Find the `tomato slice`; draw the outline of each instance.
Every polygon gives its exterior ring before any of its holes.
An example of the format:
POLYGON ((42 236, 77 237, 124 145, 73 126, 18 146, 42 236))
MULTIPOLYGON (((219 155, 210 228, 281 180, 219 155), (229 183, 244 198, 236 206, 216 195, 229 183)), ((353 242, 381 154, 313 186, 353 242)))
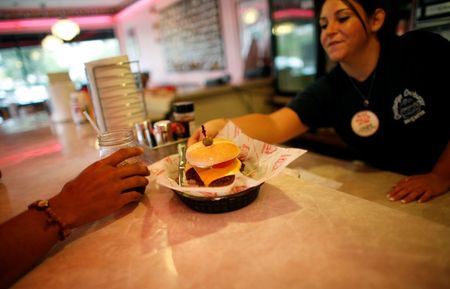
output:
POLYGON ((226 167, 230 165, 234 162, 234 159, 220 163, 217 164, 212 166, 212 168, 217 168, 217 169, 226 167))

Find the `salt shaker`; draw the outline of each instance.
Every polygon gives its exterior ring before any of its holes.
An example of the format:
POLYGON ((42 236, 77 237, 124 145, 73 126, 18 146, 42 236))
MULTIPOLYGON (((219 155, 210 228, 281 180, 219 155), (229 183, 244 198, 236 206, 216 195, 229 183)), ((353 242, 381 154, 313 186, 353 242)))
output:
POLYGON ((154 137, 152 131, 153 131, 151 122, 147 120, 142 121, 134 123, 134 128, 135 134, 137 138, 138 143, 142 145, 151 147, 155 146, 155 142, 154 137))
POLYGON ((157 145, 162 145, 168 143, 168 142, 173 141, 172 133, 171 122, 170 120, 161 120, 154 123, 154 132, 157 145))

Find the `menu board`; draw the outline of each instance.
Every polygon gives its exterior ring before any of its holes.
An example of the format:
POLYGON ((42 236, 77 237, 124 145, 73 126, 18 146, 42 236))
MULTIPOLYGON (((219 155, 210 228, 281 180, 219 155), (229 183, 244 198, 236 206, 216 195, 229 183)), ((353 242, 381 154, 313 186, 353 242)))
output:
POLYGON ((223 44, 219 15, 218 0, 182 0, 160 11, 161 42, 166 56, 167 67, 169 71, 173 71, 214 70, 225 68, 223 44))

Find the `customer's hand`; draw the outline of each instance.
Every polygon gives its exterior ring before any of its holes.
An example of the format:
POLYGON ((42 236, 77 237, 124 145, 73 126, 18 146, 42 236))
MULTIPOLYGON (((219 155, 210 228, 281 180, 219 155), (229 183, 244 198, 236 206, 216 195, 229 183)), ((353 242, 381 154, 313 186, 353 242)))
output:
POLYGON ((143 154, 143 148, 134 147, 120 150, 107 157, 92 164, 85 169, 74 179, 65 184, 61 192, 57 195, 49 200, 50 205, 58 217, 70 228, 74 228, 87 223, 97 220, 110 214, 129 203, 139 201, 143 195, 135 191, 129 189, 145 186, 149 183, 146 177, 150 174, 146 166, 140 163, 129 164, 117 166, 121 162, 128 158, 137 156, 143 154))
POLYGON ((446 179, 442 177, 432 173, 427 173, 429 174, 424 174, 407 177, 403 179, 396 185, 393 188, 387 195, 390 200, 395 201, 401 200, 402 203, 407 203, 416 200, 419 202, 425 202, 436 196, 446 193, 450 187, 450 180, 446 179))
MULTIPOLYGON (((203 124, 205 128, 206 134, 208 136, 214 138, 223 128, 226 125, 227 121, 226 119, 214 119, 203 124)), ((203 128, 199 127, 192 133, 190 139, 189 137, 187 145, 189 146, 197 142, 202 140, 204 137, 202 133, 202 129, 203 128)))

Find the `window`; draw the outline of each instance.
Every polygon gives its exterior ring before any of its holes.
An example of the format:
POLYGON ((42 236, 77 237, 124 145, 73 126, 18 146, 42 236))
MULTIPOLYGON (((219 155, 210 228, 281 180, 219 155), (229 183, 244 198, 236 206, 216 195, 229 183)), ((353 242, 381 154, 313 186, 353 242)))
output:
POLYGON ((47 73, 64 71, 68 71, 70 76, 76 87, 80 87, 87 82, 84 67, 84 63, 97 59, 120 55, 120 50, 118 40, 114 38, 65 43, 53 51, 43 49, 40 45, 26 46, 19 46, 0 49, 0 107, 6 107, 11 103, 22 105, 44 102, 48 99, 46 88, 48 82, 47 73))

